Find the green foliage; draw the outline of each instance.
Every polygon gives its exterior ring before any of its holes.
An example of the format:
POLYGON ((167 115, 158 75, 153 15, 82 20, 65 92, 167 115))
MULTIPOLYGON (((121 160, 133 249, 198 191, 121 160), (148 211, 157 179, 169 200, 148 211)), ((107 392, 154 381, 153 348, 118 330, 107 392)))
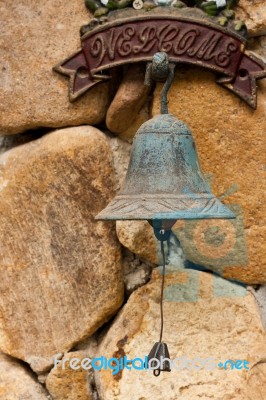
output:
POLYGON ((109 10, 113 10, 126 8, 132 4, 132 0, 109 0, 106 6, 109 10))
POLYGON ((217 5, 215 1, 211 1, 207 2, 203 2, 200 4, 200 8, 204 10, 207 14, 211 16, 215 16, 218 15, 219 11, 217 5))
POLYGON ((91 12, 95 12, 99 7, 99 6, 95 0, 85 0, 85 4, 86 6, 91 12))

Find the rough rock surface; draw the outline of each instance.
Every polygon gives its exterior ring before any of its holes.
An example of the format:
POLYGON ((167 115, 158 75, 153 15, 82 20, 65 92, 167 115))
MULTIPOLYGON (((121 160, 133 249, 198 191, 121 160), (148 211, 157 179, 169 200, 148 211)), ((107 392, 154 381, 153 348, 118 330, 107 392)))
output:
POLYGON ((1 153, 5 151, 5 147, 4 138, 0 137, 0 153, 1 153))
POLYGON ((23 0, 19 2, 11 0, 0 4, 1 25, 0 46, 1 50, 0 65, 1 74, 0 85, 0 111, 1 117, 0 134, 13 134, 37 127, 58 127, 85 124, 96 124, 104 119, 108 104, 108 84, 100 85, 94 88, 71 105, 68 98, 68 79, 52 71, 53 66, 69 56, 80 48, 79 26, 87 23, 90 18, 83 1, 75 0, 68 2, 61 0, 56 2, 49 0, 42 2, 37 2, 33 0, 23 0))
POLYGON ((3 154, 0 159, 0 244, 0 347, 2 351, 29 363, 34 371, 40 372, 45 371, 51 364, 51 358, 54 354, 67 351, 76 343, 89 336, 119 308, 123 300, 123 279, 120 249, 116 236, 114 224, 94 220, 94 216, 113 198, 115 184, 112 163, 111 149, 103 133, 95 128, 85 126, 56 131, 30 143, 18 147, 3 154))
POLYGON ((93 381, 93 376, 92 376, 89 362, 90 356, 81 350, 76 352, 66 353, 62 359, 58 363, 51 371, 47 378, 46 383, 47 389, 52 396, 53 400, 94 400, 93 381))
POLYGON ((264 400, 266 397, 266 357, 265 357, 260 361, 259 361, 253 365, 249 375, 248 382, 247 395, 248 393, 248 400, 252 400, 256 398, 256 400, 264 400))
MULTIPOLYGON (((215 83, 213 74, 204 70, 189 68, 183 69, 179 68, 176 72, 175 79, 169 92, 169 112, 175 115, 189 126, 193 133, 202 169, 211 183, 213 193, 220 198, 225 204, 234 206, 238 215, 237 222, 223 221, 224 226, 217 229, 213 221, 209 221, 209 233, 205 222, 201 222, 198 230, 191 235, 189 229, 184 232, 184 225, 180 224, 180 230, 176 229, 175 234, 179 235, 186 254, 194 254, 193 262, 202 264, 202 256, 207 257, 209 266, 216 268, 217 262, 223 266, 223 273, 225 277, 237 279, 249 283, 266 283, 266 264, 265 260, 266 248, 265 236, 266 232, 266 212, 264 199, 265 185, 265 156, 266 104, 265 100, 266 88, 266 80, 258 82, 258 103, 257 110, 253 110, 241 100, 230 92, 215 83)), ((159 114, 159 95, 162 88, 160 84, 156 90, 153 113, 159 114)))
POLYGON ((35 130, 31 131, 27 131, 26 133, 14 135, 0 136, 0 154, 4 153, 6 151, 18 146, 40 138, 44 134, 43 130, 35 130))
POLYGON ((265 329, 266 331, 266 286, 264 285, 261 286, 255 289, 251 289, 253 290, 254 297, 255 297, 259 307, 260 312, 265 329))
POLYGON ((114 168, 115 174, 115 180, 116 184, 115 189, 116 193, 120 189, 124 181, 125 177, 128 167, 130 156, 131 149, 131 145, 117 137, 108 137, 110 146, 112 151, 114 168))
POLYGON ((130 127, 136 118, 142 106, 145 104, 150 88, 144 85, 145 71, 145 65, 138 64, 129 66, 127 71, 113 100, 108 110, 106 117, 106 124, 109 130, 114 133, 122 133, 130 127))
POLYGON ((227 274, 229 266, 243 265, 243 276, 239 275, 239 280, 245 280, 245 268, 248 269, 248 260, 245 233, 241 209, 236 206, 230 206, 231 210, 236 214, 236 219, 230 220, 205 220, 183 221, 179 221, 173 226, 172 230, 179 239, 185 254, 186 259, 194 263, 217 272, 222 276, 227 274))
POLYGON ((116 221, 116 228, 117 236, 121 244, 132 252, 138 255, 138 257, 142 258, 152 263, 157 264, 158 260, 157 253, 156 241, 155 237, 153 233, 153 229, 147 221, 116 221))
POLYGON ((23 365, 21 365, 13 359, 0 353, 0 400, 49 400, 50 398, 47 393, 42 386, 42 385, 35 381, 29 370, 28 372, 23 365))
POLYGON ((238 6, 235 9, 238 19, 242 19, 246 23, 249 33, 249 35, 254 36, 266 35, 266 5, 265 0, 239 0, 238 6))
POLYGON ((248 50, 252 52, 256 55, 259 56, 266 64, 266 36, 259 36, 261 37, 252 38, 249 40, 248 45, 248 50))
POLYGON ((147 283, 150 279, 152 271, 154 265, 140 258, 128 250, 129 249, 124 248, 122 252, 122 261, 124 273, 124 277, 126 294, 130 295, 133 291, 147 283))
POLYGON ((120 138, 127 141, 131 143, 136 133, 142 124, 147 121, 150 117, 150 102, 148 97, 148 100, 143 106, 130 126, 124 131, 118 134, 120 138))
MULTIPOLYGON (((182 360, 177 360, 178 371, 174 367, 171 373, 165 372, 156 378, 150 372, 124 369, 113 376, 110 369, 96 373, 96 383, 102 400, 132 399, 159 400, 165 398, 172 400, 179 398, 183 400, 202 399, 231 400, 263 399, 256 395, 264 390, 260 386, 265 380, 265 371, 261 369, 261 376, 254 377, 252 387, 248 386, 249 371, 244 369, 236 370, 219 368, 217 363, 229 360, 247 360, 250 367, 264 358, 265 352, 266 335, 263 329, 255 301, 251 293, 236 285, 221 278, 215 278, 210 274, 189 270, 166 274, 166 286, 164 308, 164 340, 168 346, 171 359, 186 357, 189 360, 213 358, 214 367, 211 371, 206 368, 193 369, 191 361, 188 368, 182 367, 182 360), (247 397, 248 390, 253 397, 247 397)), ((161 275, 157 272, 150 283, 135 291, 116 319, 98 349, 98 354, 109 358, 126 356, 131 360, 136 357, 144 358, 158 339, 159 331, 159 304, 161 275)), ((203 363, 198 360, 195 364, 200 367, 203 363)))

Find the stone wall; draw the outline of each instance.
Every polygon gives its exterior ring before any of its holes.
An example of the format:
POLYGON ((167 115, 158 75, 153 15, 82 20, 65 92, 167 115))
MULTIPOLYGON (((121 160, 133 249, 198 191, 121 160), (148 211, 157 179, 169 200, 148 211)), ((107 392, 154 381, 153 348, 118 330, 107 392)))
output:
MULTIPOLYGON (((144 86, 145 64, 117 69, 111 81, 95 87, 74 103, 69 103, 66 79, 54 73, 51 67, 79 48, 79 28, 91 19, 82 0, 36 2, 31 0, 12 1, 0 4, 1 26, 0 165, 0 400, 138 400, 184 399, 264 400, 266 396, 266 311, 265 180, 266 80, 258 82, 258 108, 252 111, 244 102, 216 84, 212 73, 197 68, 178 66, 169 95, 169 111, 188 124, 193 133, 202 168, 214 194, 237 214, 236 221, 179 221, 174 225, 169 243, 164 303, 165 319, 165 340, 168 344, 172 358, 188 357, 193 360, 212 357, 216 364, 228 360, 247 360, 248 370, 226 370, 220 365, 212 370, 187 368, 162 374, 157 379, 150 372, 125 369, 113 375, 111 370, 74 369, 70 367, 71 360, 101 357, 141 357, 147 355, 159 332, 160 269, 155 267, 162 262, 150 224, 140 221, 96 222, 94 216, 105 207, 122 185, 127 169, 133 137, 141 124, 159 112, 161 84, 152 89, 144 86), (59 362, 54 366, 54 356, 59 362)), ((266 60, 266 14, 264 1, 239 0, 236 10, 237 17, 245 19, 250 32, 249 49, 266 60)))

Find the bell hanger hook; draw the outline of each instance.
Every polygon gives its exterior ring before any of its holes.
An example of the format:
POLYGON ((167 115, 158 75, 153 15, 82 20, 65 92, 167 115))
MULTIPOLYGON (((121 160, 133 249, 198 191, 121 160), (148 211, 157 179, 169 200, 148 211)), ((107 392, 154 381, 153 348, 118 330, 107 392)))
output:
POLYGON ((159 52, 155 53, 151 62, 147 64, 146 70, 145 81, 145 85, 151 86, 152 81, 159 82, 165 82, 161 94, 161 114, 168 114, 168 102, 167 95, 172 83, 174 76, 175 68, 175 64, 170 62, 168 54, 165 52, 159 52))

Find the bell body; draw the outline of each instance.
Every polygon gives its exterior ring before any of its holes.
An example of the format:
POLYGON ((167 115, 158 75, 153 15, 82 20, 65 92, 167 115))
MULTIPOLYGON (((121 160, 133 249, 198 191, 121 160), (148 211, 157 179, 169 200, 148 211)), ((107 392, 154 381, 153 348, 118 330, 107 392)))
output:
POLYGON ((166 220, 189 219, 222 218, 235 218, 234 214, 216 198, 212 194, 201 170, 192 135, 188 127, 169 113, 156 116, 142 125, 136 135, 133 143, 130 161, 125 181, 121 190, 113 200, 96 218, 112 220, 166 220))

